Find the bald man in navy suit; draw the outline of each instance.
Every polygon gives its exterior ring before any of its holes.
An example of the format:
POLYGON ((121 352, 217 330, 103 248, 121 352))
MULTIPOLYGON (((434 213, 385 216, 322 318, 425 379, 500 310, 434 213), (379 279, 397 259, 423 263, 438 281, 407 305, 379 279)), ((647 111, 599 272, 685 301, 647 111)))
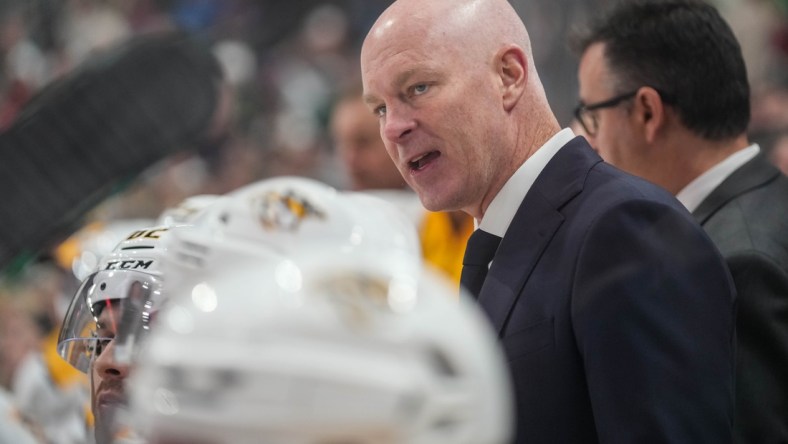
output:
POLYGON ((367 35, 360 55, 365 103, 380 120, 380 131, 390 156, 428 210, 462 210, 476 218, 478 229, 469 241, 462 281, 475 295, 501 337, 515 384, 518 443, 588 443, 629 442, 645 443, 730 442, 733 413, 734 323, 735 294, 723 258, 691 215, 665 190, 604 163, 584 139, 560 127, 551 110, 535 67, 529 39, 522 21, 506 0, 398 0, 382 14, 367 35))

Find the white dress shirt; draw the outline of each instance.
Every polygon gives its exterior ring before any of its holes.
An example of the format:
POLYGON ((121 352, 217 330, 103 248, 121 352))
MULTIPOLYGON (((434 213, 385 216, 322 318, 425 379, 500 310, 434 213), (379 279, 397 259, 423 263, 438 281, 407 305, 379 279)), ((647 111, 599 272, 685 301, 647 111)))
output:
POLYGON ((736 170, 756 156, 760 151, 758 144, 753 144, 748 147, 732 154, 725 159, 696 178, 683 188, 675 197, 691 212, 695 211, 702 201, 728 177, 736 170))
POLYGON ((519 167, 493 199, 486 211, 481 221, 476 221, 477 228, 500 237, 503 237, 527 193, 543 169, 562 147, 576 136, 570 128, 565 128, 553 136, 519 167))

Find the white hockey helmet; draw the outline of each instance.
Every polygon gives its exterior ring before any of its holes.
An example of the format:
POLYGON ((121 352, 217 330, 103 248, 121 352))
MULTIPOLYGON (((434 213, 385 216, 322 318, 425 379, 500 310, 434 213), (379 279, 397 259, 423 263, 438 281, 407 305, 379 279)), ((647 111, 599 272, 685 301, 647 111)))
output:
POLYGON ((130 400, 136 428, 152 442, 258 443, 302 444, 338 442, 389 444, 504 444, 512 437, 511 390, 503 356, 495 336, 479 309, 463 298, 459 302, 449 286, 400 253, 374 255, 334 252, 310 252, 308 260, 285 261, 266 267, 238 268, 229 273, 189 288, 181 288, 164 311, 132 378, 130 400))
POLYGON ((420 257, 420 247, 415 227, 395 208, 378 198, 338 192, 335 188, 314 180, 298 177, 280 177, 264 180, 242 187, 211 206, 198 218, 193 221, 194 227, 174 233, 171 245, 173 261, 168 265, 167 275, 175 282, 208 273, 220 272, 241 258, 254 259, 261 263, 273 261, 319 245, 332 245, 344 250, 357 249, 395 249, 409 252, 418 261, 420 257))
POLYGON ((114 340, 115 361, 129 363, 140 339, 145 335, 154 312, 159 309, 164 299, 162 292, 164 260, 167 249, 167 237, 180 227, 149 227, 135 230, 119 243, 112 252, 102 258, 92 274, 86 277, 73 297, 61 327, 57 348, 59 355, 77 369, 87 373, 92 360, 110 340, 114 340))
POLYGON ((190 225, 204 213, 210 206, 224 198, 224 196, 211 194, 201 194, 199 195, 189 196, 176 205, 166 209, 159 215, 156 225, 161 226, 190 225))

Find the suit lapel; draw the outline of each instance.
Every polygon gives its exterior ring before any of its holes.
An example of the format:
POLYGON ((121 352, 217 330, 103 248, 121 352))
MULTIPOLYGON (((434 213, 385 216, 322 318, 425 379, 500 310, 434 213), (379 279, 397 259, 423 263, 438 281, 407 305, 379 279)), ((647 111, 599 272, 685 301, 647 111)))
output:
POLYGON ((560 208, 580 192, 585 178, 592 166, 601 160, 591 149, 583 138, 577 137, 560 149, 538 177, 521 204, 500 245, 479 295, 479 302, 488 315, 499 334, 503 331, 506 321, 524 286, 545 249, 564 220, 560 208))
POLYGON ((735 171, 707 196, 693 213, 696 220, 702 225, 725 204, 738 196, 751 190, 762 186, 778 177, 781 173, 760 153, 754 158, 735 171))
POLYGON ((550 240, 563 221, 563 215, 547 204, 549 203, 540 196, 527 199, 527 205, 521 205, 497 252, 479 295, 479 302, 490 318, 498 333, 502 332, 509 314, 517 299, 521 290, 550 240), (528 211, 522 211, 526 206, 528 211))

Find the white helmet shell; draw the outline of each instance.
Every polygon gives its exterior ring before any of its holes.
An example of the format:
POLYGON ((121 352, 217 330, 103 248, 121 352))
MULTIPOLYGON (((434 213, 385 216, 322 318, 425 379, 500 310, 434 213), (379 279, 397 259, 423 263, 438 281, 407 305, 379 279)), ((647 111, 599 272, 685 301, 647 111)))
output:
POLYGON ((509 442, 512 433, 511 392, 503 356, 493 332, 478 308, 464 299, 458 301, 447 283, 437 279, 400 252, 375 255, 356 252, 310 251, 307 259, 285 260, 267 267, 240 268, 192 287, 178 289, 171 305, 165 309, 133 376, 131 399, 137 429, 150 438, 185 440, 200 439, 221 443, 380 442, 394 444, 501 444, 509 442))
MULTIPOLYGON (((400 210, 381 199, 368 194, 352 192, 340 192, 326 184, 308 178, 285 176, 260 181, 241 188, 230 194, 242 205, 244 212, 248 211, 258 228, 261 224, 265 232, 283 235, 277 239, 266 235, 266 242, 277 246, 283 251, 298 253, 297 249, 285 235, 298 239, 300 244, 314 245, 331 244, 347 249, 354 248, 391 248, 400 249, 420 255, 418 237, 412 224, 400 210)), ((259 233, 260 229, 252 231, 259 233)))
POLYGON ((189 225, 193 224, 210 206, 224 198, 223 196, 211 194, 202 194, 188 197, 183 200, 175 206, 165 209, 158 218, 156 225, 162 226, 189 225))
POLYGON ((80 282, 96 269, 101 259, 112 252, 118 244, 131 232, 138 229, 155 225, 151 219, 120 219, 104 223, 99 226, 87 226, 75 235, 78 245, 78 252, 71 265, 74 275, 80 282))
POLYGON ((411 253, 416 261, 420 261, 420 247, 414 226, 396 208, 377 198, 339 192, 330 186, 311 179, 296 177, 279 177, 258 182, 239 189, 209 207, 194 223, 193 228, 173 234, 171 267, 167 271, 168 279, 178 282, 210 273, 219 273, 243 260, 253 259, 261 263, 274 261, 320 245, 332 245, 341 250, 376 249, 397 249, 411 253))

